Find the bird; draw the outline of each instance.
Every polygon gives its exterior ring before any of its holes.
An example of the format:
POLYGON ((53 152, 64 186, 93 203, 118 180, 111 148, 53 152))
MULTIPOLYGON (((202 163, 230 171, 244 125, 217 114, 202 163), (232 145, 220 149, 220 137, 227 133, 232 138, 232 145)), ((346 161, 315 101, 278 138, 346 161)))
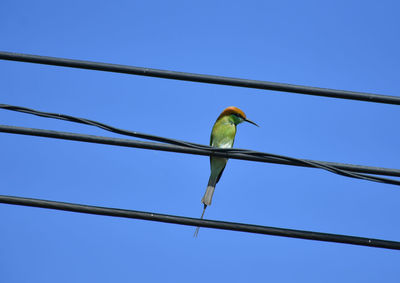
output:
MULTIPOLYGON (((210 139, 210 146, 220 148, 232 148, 235 138, 237 125, 243 122, 247 122, 259 127, 256 123, 246 118, 245 112, 234 106, 230 106, 223 110, 219 116, 213 126, 210 139)), ((223 172, 229 159, 221 157, 210 157, 210 165, 211 171, 207 187, 204 195, 201 201, 203 204, 203 211, 200 219, 203 219, 206 208, 211 205, 212 199, 216 185, 220 179, 223 172)), ((200 227, 197 227, 194 236, 197 237, 200 227)))

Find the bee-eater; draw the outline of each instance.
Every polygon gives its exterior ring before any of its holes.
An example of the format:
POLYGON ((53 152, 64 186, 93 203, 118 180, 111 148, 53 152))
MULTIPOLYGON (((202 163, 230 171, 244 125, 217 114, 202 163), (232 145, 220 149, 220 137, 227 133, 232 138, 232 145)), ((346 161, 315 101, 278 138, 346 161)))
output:
MULTIPOLYGON (((236 133, 236 126, 243 122, 248 122, 257 126, 257 124, 247 119, 245 113, 237 107, 231 106, 224 110, 219 116, 213 126, 210 139, 210 146, 221 148, 232 148, 236 133)), ((210 157, 210 162, 211 172, 206 191, 201 201, 204 205, 203 211, 201 217, 202 220, 206 209, 211 203, 216 184, 218 183, 227 163, 228 159, 220 157, 210 157)), ((199 230, 198 226, 194 236, 197 236, 199 230)))

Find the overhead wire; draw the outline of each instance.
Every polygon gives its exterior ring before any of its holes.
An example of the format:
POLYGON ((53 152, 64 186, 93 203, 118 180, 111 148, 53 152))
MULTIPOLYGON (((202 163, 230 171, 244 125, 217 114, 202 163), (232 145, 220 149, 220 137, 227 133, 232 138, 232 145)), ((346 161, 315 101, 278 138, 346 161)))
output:
POLYGON ((400 185, 400 180, 378 177, 344 170, 328 164, 309 160, 295 158, 281 155, 242 149, 225 149, 215 148, 204 145, 173 139, 131 131, 121 129, 95 121, 91 120, 58 113, 53 113, 40 111, 24 107, 4 104, 0 104, 0 109, 8 110, 30 114, 42 117, 57 119, 78 123, 94 126, 105 130, 123 135, 161 142, 175 145, 195 149, 211 151, 213 153, 219 152, 224 154, 224 156, 229 158, 230 153, 242 154, 262 158, 271 158, 280 159, 294 163, 298 163, 304 166, 322 169, 337 174, 348 177, 383 183, 395 185, 400 185))
POLYGON ((273 227, 240 223, 201 219, 170 215, 139 211, 78 204, 72 203, 54 201, 39 199, 18 197, 14 196, 0 195, 0 203, 16 205, 43 208, 57 210, 89 214, 126 218, 137 219, 192 226, 236 231, 260 234, 312 240, 340 243, 363 246, 389 249, 396 250, 400 250, 400 242, 377 239, 344 235, 308 231, 273 227))
MULTIPOLYGON (((163 143, 142 141, 129 139, 124 139, 83 134, 50 130, 30 128, 5 125, 0 125, 0 132, 23 135, 35 136, 68 140, 92 143, 128 147, 173 152, 209 156, 215 156, 243 160, 295 166, 310 167, 307 163, 298 163, 277 158, 267 157, 269 156, 262 157, 247 155, 243 153, 230 152, 214 151, 213 148, 207 149, 193 148, 163 143)), ((395 169, 347 164, 323 161, 305 160, 306 161, 316 162, 349 171, 380 175, 400 177, 400 169, 395 169)))
POLYGON ((0 51, 0 59, 6 60, 33 63, 93 70, 144 76, 187 81, 214 84, 277 91, 335 98, 356 100, 369 102, 390 104, 395 105, 400 105, 400 97, 386 95, 358 92, 306 86, 265 81, 244 79, 228 77, 174 71, 123 65, 62 58, 0 51))
MULTIPOLYGON (((103 137, 55 131, 0 125, 0 132, 38 136, 80 141, 169 151, 231 158, 264 162, 319 168, 344 176, 389 184, 400 185, 400 181, 396 180, 363 174, 378 174, 390 176, 400 176, 400 170, 394 169, 308 160, 242 149, 218 149, 199 144, 119 129, 96 121, 60 114, 39 111, 23 107, 1 104, 1 108, 35 115, 43 117, 59 119, 98 127, 111 132, 158 142, 150 142, 103 137)), ((69 59, 7 52, 0 52, 0 59, 94 70, 129 74, 205 83, 281 91, 336 98, 357 100, 370 102, 400 105, 400 97, 376 94, 321 88, 253 80, 163 70, 69 59)), ((205 220, 169 215, 75 204, 0 195, 0 203, 4 203, 77 212, 148 220, 204 227, 298 238, 384 248, 400 250, 400 242, 315 232, 218 221, 205 220)))
POLYGON ((374 174, 390 176, 400 176, 400 169, 395 169, 347 164, 323 161, 305 160, 303 164, 277 158, 267 157, 269 156, 261 157, 253 156, 240 153, 232 152, 214 151, 213 148, 208 149, 199 149, 161 143, 149 142, 126 139, 89 135, 67 132, 63 132, 51 130, 38 129, 4 125, 0 125, 0 132, 15 134, 35 136, 69 140, 111 145, 147 149, 190 154, 209 156, 216 156, 235 159, 286 165, 309 167, 308 162, 319 163, 349 171, 356 172, 363 172, 369 174, 374 174))

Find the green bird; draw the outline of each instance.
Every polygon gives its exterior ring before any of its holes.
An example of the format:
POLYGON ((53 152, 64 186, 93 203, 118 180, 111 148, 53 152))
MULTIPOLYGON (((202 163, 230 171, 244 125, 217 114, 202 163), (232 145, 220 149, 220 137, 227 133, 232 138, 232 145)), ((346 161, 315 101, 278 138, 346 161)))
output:
MULTIPOLYGON (((210 146, 221 148, 232 148, 236 133, 236 126, 243 122, 248 122, 254 125, 258 126, 257 124, 247 119, 245 113, 237 107, 231 106, 221 112, 212 129, 210 141, 210 146)), ((201 201, 204 205, 203 211, 201 217, 202 220, 207 206, 211 205, 212 199, 216 185, 220 179, 228 160, 227 158, 215 157, 210 157, 210 162, 211 172, 206 191, 201 201)), ((194 236, 196 237, 200 228, 198 226, 194 236)))

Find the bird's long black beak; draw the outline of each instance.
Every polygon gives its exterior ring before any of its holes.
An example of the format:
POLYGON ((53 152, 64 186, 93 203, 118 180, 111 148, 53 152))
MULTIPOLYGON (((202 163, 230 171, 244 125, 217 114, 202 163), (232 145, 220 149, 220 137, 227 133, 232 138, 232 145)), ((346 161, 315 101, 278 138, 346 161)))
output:
POLYGON ((247 119, 245 119, 243 120, 254 125, 258 127, 259 127, 259 125, 252 121, 247 119))

